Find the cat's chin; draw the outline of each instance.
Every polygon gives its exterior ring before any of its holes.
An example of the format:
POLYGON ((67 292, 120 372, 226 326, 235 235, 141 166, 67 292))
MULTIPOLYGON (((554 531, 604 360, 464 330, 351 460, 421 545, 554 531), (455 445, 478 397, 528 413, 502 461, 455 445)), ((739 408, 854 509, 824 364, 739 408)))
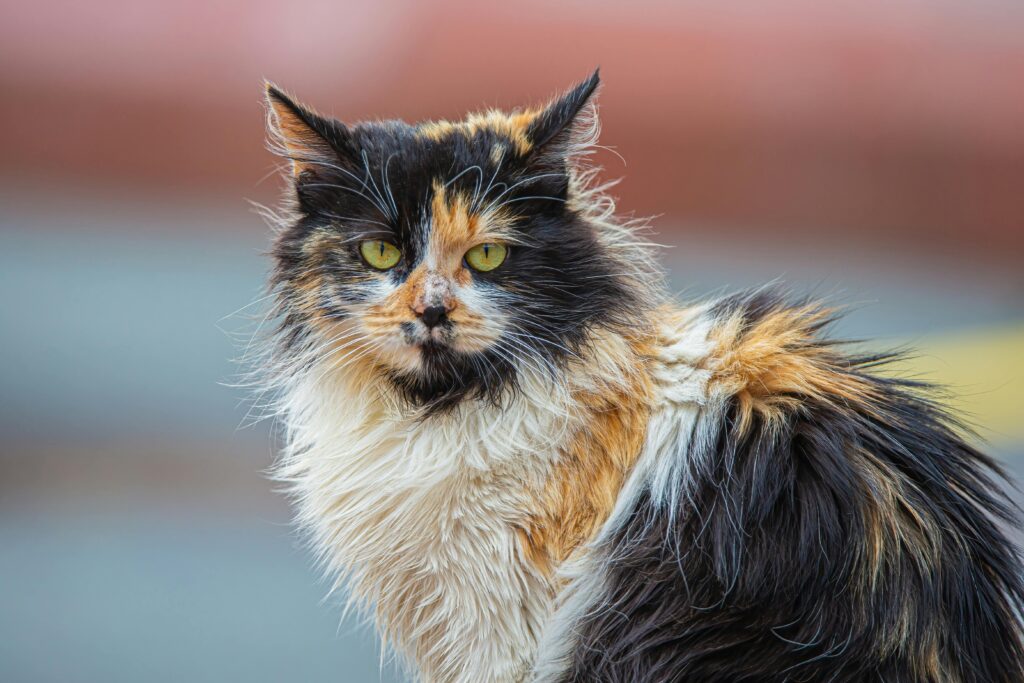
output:
POLYGON ((416 344, 415 348, 419 355, 420 367, 425 370, 432 365, 443 365, 448 366, 455 360, 468 354, 459 349, 456 343, 446 340, 429 339, 416 344))
POLYGON ((423 354, 448 352, 453 349, 452 345, 446 341, 432 338, 429 338, 415 344, 416 348, 423 354))
POLYGON ((403 344, 393 346, 379 356, 379 360, 386 366, 393 370, 406 375, 414 376, 429 373, 429 367, 433 364, 450 362, 446 360, 461 353, 456 345, 446 340, 430 338, 424 338, 412 341, 407 339, 403 344))

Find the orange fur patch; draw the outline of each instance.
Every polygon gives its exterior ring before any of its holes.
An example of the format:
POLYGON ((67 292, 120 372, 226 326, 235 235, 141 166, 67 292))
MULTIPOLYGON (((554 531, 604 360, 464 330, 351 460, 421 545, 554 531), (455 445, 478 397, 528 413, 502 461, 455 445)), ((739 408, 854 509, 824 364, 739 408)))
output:
POLYGON ((439 267, 447 266, 446 270, 459 265, 466 250, 472 246, 481 228, 481 218, 470 211, 470 198, 460 193, 449 193, 439 181, 434 183, 434 194, 431 207, 432 221, 432 229, 430 237, 430 253, 439 267))
POLYGON ((368 306, 362 317, 362 322, 371 336, 386 335, 402 322, 411 321, 415 319, 414 309, 428 274, 426 267, 422 264, 410 273, 404 283, 386 298, 377 303, 368 306))
POLYGON ((504 113, 495 109, 480 113, 470 114, 465 121, 456 122, 444 121, 433 121, 420 124, 419 134, 432 140, 441 141, 455 134, 461 134, 471 138, 481 131, 489 130, 507 138, 521 155, 527 154, 532 148, 532 143, 529 139, 527 133, 529 126, 540 112, 532 109, 521 112, 504 113))
POLYGON ((432 228, 430 239, 429 252, 439 270, 458 276, 464 254, 470 248, 483 242, 514 242, 515 238, 510 231, 511 221, 502 210, 475 212, 471 197, 458 192, 450 192, 439 182, 435 182, 431 208, 432 228))
POLYGON ((748 326, 742 314, 737 312, 714 329, 710 336, 717 343, 712 362, 713 371, 712 386, 736 398, 740 413, 739 429, 742 433, 748 429, 755 413, 770 422, 780 419, 786 411, 796 408, 805 396, 824 400, 856 402, 867 406, 873 390, 868 383, 853 373, 843 371, 849 365, 842 355, 817 339, 815 328, 829 316, 830 311, 812 306, 776 310, 748 326))
POLYGON ((638 373, 627 387, 601 393, 587 393, 576 398, 589 415, 580 430, 563 449, 526 528, 520 531, 520 540, 527 560, 548 575, 578 548, 592 538, 611 513, 625 480, 640 454, 650 413, 651 386, 646 375, 638 373))

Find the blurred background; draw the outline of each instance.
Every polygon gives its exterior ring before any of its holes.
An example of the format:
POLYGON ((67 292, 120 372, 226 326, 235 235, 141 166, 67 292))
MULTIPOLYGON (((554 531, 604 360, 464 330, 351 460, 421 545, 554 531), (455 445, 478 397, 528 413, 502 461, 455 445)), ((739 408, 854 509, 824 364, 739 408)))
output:
POLYGON ((345 119, 458 117, 469 109, 540 102, 601 65, 603 142, 615 150, 599 154, 608 176, 626 178, 617 190, 622 211, 654 215, 674 288, 691 297, 776 279, 853 307, 839 332, 921 349, 906 371, 955 386, 955 400, 1013 472, 1024 472, 1024 8, 1018 0, 768 0, 757 3, 686 0, 482 3, 387 0, 370 3, 177 0, 0 2, 0 522, 0 681, 398 681, 367 628, 341 617, 288 525, 287 507, 263 473, 274 457, 269 425, 247 426, 245 392, 235 388, 237 341, 262 314, 261 295, 269 232, 246 201, 273 202, 281 186, 263 142, 262 78, 270 78, 320 109, 345 119))

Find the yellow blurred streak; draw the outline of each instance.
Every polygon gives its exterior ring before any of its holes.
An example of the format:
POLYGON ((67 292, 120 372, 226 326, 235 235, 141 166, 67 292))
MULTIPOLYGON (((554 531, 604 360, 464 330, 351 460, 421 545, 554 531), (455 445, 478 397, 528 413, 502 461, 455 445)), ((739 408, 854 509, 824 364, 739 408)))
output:
POLYGON ((959 414, 987 440, 995 442, 1024 441, 1024 325, 985 329, 919 338, 906 343, 911 349, 911 357, 894 364, 889 372, 942 385, 950 392, 943 402, 959 414))

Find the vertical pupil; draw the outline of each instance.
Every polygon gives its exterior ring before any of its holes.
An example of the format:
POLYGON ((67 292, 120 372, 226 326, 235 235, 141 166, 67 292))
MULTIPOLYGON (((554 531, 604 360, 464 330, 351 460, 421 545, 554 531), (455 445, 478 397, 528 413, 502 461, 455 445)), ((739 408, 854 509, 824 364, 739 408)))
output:
POLYGON ((382 240, 381 242, 379 242, 380 255, 382 258, 385 250, 385 244, 382 240))
POLYGON ((483 247, 484 255, 485 259, 489 259, 489 246, 490 245, 486 244, 483 247))

